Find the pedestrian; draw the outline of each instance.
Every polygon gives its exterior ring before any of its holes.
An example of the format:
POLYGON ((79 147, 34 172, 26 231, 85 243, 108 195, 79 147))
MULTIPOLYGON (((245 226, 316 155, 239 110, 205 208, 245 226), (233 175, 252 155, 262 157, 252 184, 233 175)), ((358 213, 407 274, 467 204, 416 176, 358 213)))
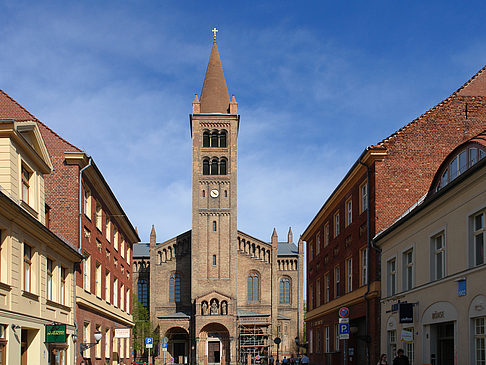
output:
POLYGON ((273 355, 270 355, 269 360, 269 364, 272 365, 274 364, 274 359, 273 355))
POLYGON ((289 364, 289 361, 286 357, 285 355, 283 361, 282 359, 282 364, 289 364))
POLYGON ((395 357, 393 361, 393 365, 410 365, 408 357, 404 355, 404 351, 403 349, 399 349, 397 352, 397 356, 395 357))
POLYGON ((388 365, 387 359, 387 355, 386 354, 382 354, 380 357, 380 359, 378 363, 376 364, 379 365, 388 365))
POLYGON ((301 364, 309 364, 309 358, 304 354, 301 359, 301 364))

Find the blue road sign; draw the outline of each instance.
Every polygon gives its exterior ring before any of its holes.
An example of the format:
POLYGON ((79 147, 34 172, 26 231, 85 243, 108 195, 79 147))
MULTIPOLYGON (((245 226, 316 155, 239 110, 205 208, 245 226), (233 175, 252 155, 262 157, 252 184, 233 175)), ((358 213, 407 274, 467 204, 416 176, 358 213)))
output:
POLYGON ((349 334, 349 323, 340 323, 338 328, 339 330, 339 335, 345 334, 349 334))
POLYGON ((152 348, 153 346, 153 338, 147 338, 145 339, 146 347, 147 348, 152 348))
POLYGON ((163 349, 167 349, 167 345, 169 344, 166 343, 162 343, 162 347, 163 349))

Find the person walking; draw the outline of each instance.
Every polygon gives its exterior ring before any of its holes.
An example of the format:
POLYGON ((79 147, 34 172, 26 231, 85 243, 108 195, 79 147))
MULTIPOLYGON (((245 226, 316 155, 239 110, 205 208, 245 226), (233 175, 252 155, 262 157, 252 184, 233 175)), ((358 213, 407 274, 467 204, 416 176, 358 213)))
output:
POLYGON ((309 364, 309 358, 304 354, 301 359, 301 364, 309 364))
POLYGON ((382 354, 380 357, 380 359, 377 364, 378 365, 388 365, 387 359, 387 355, 386 354, 382 354))
POLYGON ((408 357, 404 355, 404 351, 403 349, 399 349, 397 352, 397 356, 395 357, 393 361, 393 365, 410 365, 408 357))

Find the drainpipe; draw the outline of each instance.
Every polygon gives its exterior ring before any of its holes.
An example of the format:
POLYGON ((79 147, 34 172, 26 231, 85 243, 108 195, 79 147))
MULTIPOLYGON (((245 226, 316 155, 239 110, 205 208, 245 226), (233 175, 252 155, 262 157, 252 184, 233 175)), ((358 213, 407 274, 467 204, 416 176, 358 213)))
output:
MULTIPOLYGON (((83 168, 79 172, 79 245, 78 252, 82 254, 82 174, 87 168, 91 166, 92 162, 92 157, 88 156, 89 160, 88 164, 83 168)), ((75 333, 77 337, 77 324, 76 311, 77 307, 76 300, 77 300, 76 293, 76 286, 77 270, 73 270, 74 274, 73 287, 74 298, 73 311, 75 333)), ((75 345, 74 358, 74 365, 78 364, 77 363, 77 349, 75 345)))

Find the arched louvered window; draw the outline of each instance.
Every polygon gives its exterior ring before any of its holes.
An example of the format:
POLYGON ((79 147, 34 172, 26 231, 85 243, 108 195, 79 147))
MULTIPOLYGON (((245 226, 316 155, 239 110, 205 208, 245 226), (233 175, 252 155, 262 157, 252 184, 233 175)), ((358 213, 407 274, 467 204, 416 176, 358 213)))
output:
POLYGON ((280 304, 289 304, 290 302, 290 279, 288 278, 282 278, 280 281, 280 304))
POLYGON ((248 274, 248 301, 258 301, 259 299, 259 277, 258 273, 253 272, 248 274))
POLYGON ((217 159, 213 159, 211 162, 211 170, 210 174, 213 175, 218 175, 218 161, 217 159))
POLYGON ((203 134, 203 147, 210 147, 210 135, 209 131, 204 131, 203 134))
POLYGON ((146 307, 148 307, 148 283, 146 279, 142 279, 138 281, 137 286, 137 296, 140 303, 146 307))
POLYGON ((203 175, 209 175, 210 173, 210 167, 209 160, 205 159, 204 161, 203 159, 203 175))
POLYGON ((180 274, 176 273, 172 273, 170 277, 169 284, 169 302, 180 302, 180 292, 181 294, 180 287, 181 287, 180 280, 180 274))
POLYGON ((220 175, 226 175, 227 173, 227 164, 225 159, 222 159, 220 162, 220 175))
POLYGON ((219 147, 227 147, 227 132, 224 130, 222 130, 219 135, 219 147))
POLYGON ((217 131, 213 131, 211 134, 211 147, 218 147, 218 133, 217 131))

